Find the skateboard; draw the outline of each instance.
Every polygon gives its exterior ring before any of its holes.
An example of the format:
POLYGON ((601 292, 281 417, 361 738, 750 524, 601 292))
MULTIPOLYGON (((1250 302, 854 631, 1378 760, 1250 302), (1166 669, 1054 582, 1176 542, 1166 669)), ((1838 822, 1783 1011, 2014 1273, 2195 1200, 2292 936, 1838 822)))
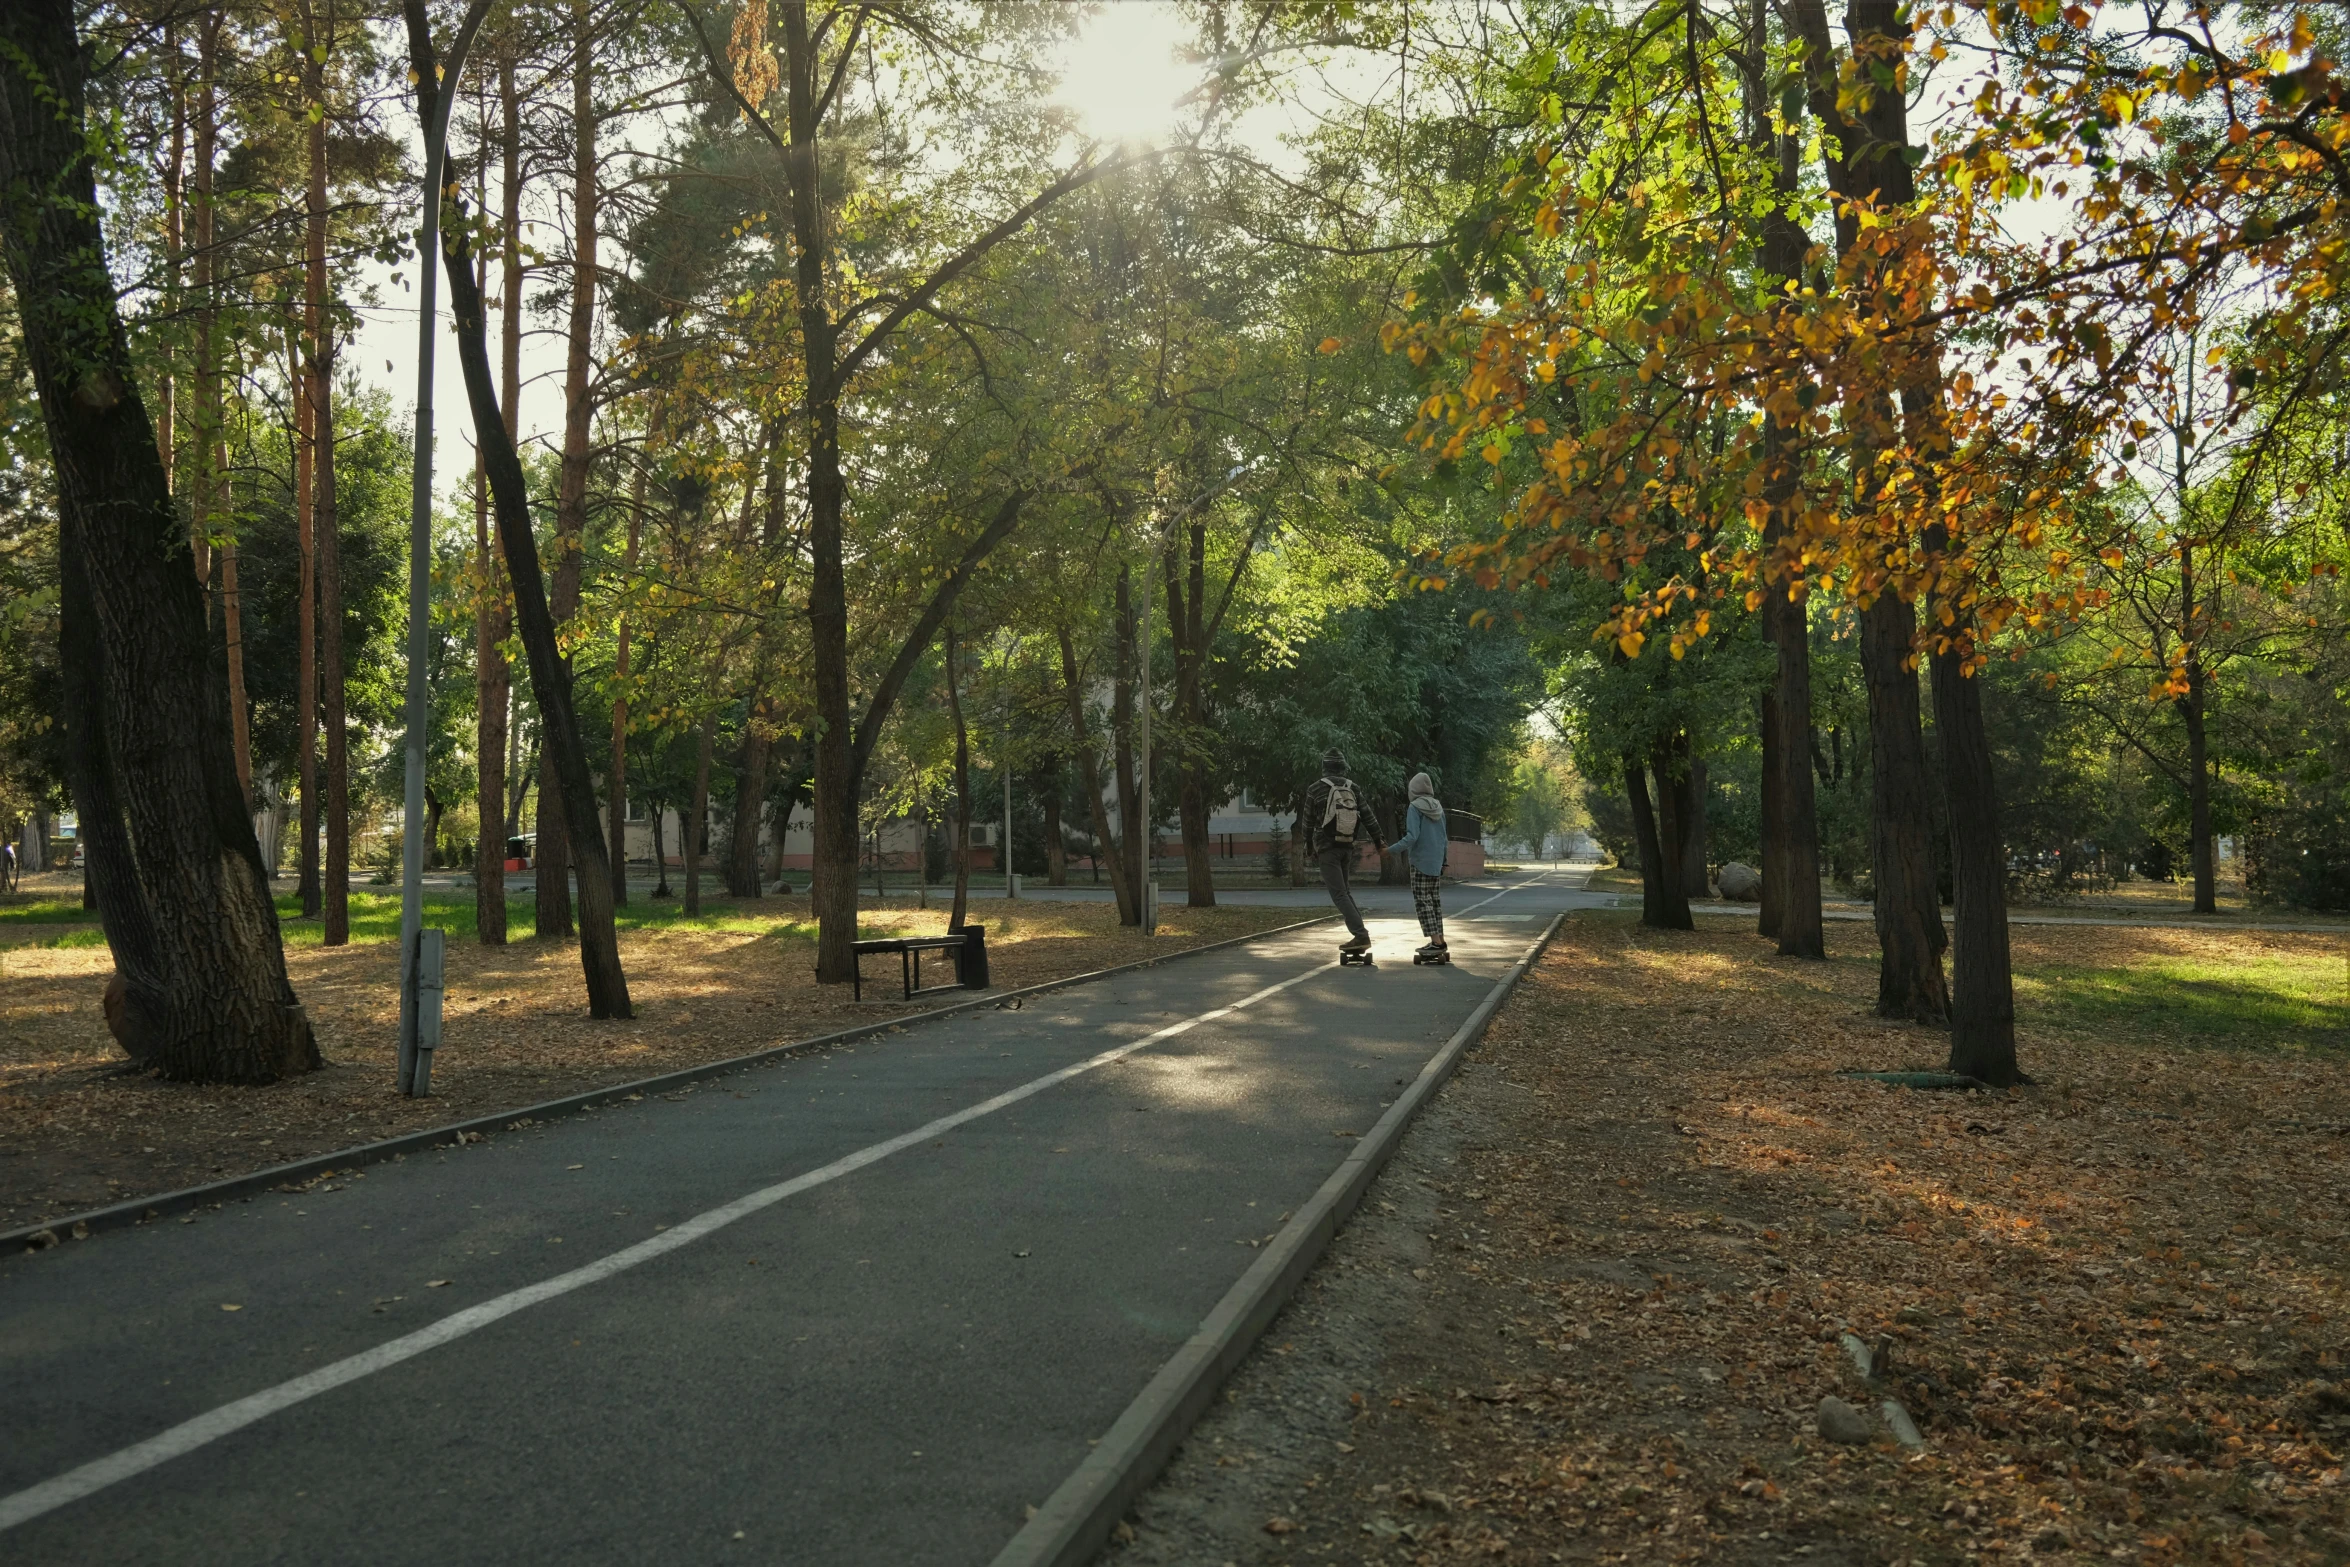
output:
POLYGON ((1452 961, 1448 950, 1434 950, 1422 949, 1414 953, 1413 959, 1414 965, 1450 965, 1452 961))
POLYGON ((1375 966, 1372 951, 1367 948, 1360 951, 1351 951, 1341 948, 1339 955, 1340 966, 1361 965, 1359 966, 1375 966))

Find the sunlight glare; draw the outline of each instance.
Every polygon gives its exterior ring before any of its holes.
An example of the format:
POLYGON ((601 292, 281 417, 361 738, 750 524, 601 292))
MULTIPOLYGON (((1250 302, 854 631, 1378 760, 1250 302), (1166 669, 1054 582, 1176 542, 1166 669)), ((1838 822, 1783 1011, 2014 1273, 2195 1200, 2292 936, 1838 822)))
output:
POLYGON ((1074 112, 1085 135, 1109 142, 1149 142, 1169 130, 1177 114, 1176 101, 1196 86, 1197 68, 1180 57, 1190 40, 1178 7, 1159 0, 1114 0, 1097 8, 1065 52, 1057 101, 1074 112))

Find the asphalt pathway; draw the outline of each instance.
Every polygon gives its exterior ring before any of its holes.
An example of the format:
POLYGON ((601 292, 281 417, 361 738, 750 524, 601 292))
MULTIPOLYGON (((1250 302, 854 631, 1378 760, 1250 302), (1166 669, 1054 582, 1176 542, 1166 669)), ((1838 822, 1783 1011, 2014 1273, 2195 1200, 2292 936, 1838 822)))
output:
POLYGON ((1413 968, 1411 921, 1373 912, 1378 968, 1340 969, 1333 926, 1292 933, 758 1067, 667 1096, 534 1126, 287 1193, 0 1262, 0 1557, 13 1564, 132 1561, 219 1563, 987 1562, 1109 1426, 1557 909, 1603 902, 1555 874, 1454 889, 1453 967, 1413 968))

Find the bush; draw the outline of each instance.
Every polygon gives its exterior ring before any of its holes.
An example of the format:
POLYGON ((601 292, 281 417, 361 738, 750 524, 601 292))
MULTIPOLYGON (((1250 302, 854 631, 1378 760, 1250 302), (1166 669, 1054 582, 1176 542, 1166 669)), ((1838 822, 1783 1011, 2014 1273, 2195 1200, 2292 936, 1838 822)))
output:
POLYGON ((2262 832, 2245 838, 2247 892, 2256 901, 2315 911, 2350 912, 2350 811, 2339 798, 2322 798, 2295 809, 2287 807, 2269 813, 2262 832))

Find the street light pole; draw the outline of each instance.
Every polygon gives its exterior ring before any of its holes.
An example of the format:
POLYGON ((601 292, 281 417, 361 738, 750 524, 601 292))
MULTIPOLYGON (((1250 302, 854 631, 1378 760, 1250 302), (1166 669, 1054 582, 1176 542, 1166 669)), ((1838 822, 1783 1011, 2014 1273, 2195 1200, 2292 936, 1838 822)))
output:
POLYGON ((429 1091, 430 1053, 438 1044, 440 971, 437 942, 429 955, 422 928, 422 876, 425 846, 420 833, 425 817, 425 768, 429 719, 430 569, 433 462, 433 388, 440 240, 439 226, 448 124, 464 60, 491 0, 472 0, 443 68, 432 114, 423 127, 425 162, 419 244, 419 335, 409 563, 402 908, 400 932, 402 973, 399 1055, 399 1090, 420 1096, 429 1091))

